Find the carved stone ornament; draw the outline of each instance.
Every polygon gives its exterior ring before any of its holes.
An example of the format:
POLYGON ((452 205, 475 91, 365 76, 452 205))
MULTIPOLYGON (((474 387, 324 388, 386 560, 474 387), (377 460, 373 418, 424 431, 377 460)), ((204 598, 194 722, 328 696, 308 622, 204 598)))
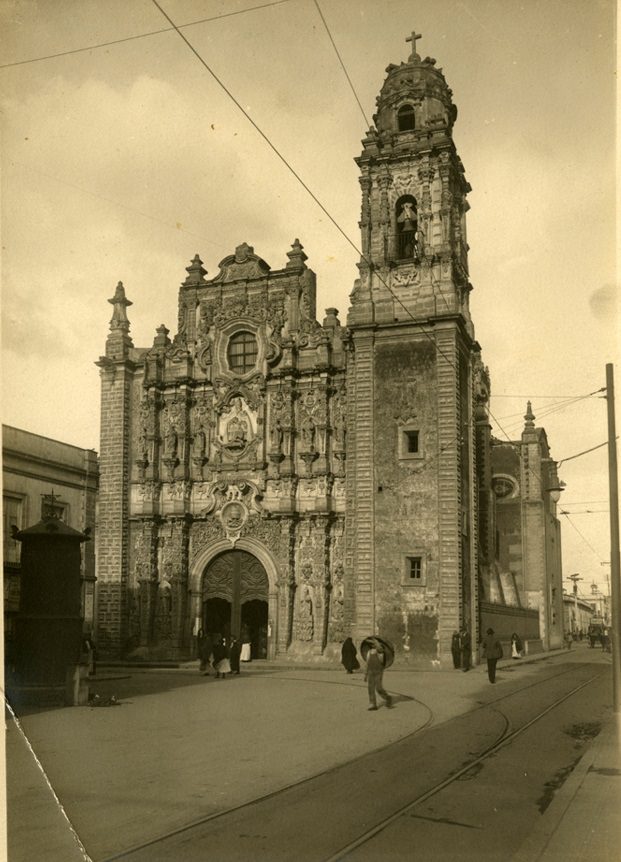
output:
POLYGON ((256 411, 249 409, 246 399, 239 395, 232 396, 229 402, 223 405, 220 410, 217 421, 216 439, 215 443, 222 453, 234 458, 241 458, 256 441, 256 432, 257 420, 256 411))
POLYGON ((209 283, 225 283, 242 279, 247 280, 264 277, 269 273, 270 269, 269 265, 254 253, 254 248, 245 242, 235 248, 235 254, 226 257, 219 263, 220 273, 209 283))
POLYGON ((243 527, 248 518, 248 511, 244 503, 240 500, 231 500, 224 505, 218 514, 226 536, 233 546, 239 538, 243 527))
POLYGON ((401 266, 391 272, 391 281, 392 285, 401 287, 420 282, 420 270, 414 266, 409 265, 407 266, 401 266))
POLYGON ((394 389, 391 400, 393 407, 393 417, 399 422, 404 423, 416 417, 415 407, 416 395, 416 380, 405 380, 400 382, 394 389))

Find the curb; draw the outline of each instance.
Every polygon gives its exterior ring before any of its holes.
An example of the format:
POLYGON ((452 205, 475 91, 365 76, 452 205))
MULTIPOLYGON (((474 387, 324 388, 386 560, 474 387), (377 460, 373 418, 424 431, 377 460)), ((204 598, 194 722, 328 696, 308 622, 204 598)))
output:
POLYGON ((511 858, 511 862, 539 862, 544 856, 562 824, 569 809, 601 751, 609 741, 609 737, 614 735, 615 716, 614 715, 603 724, 602 729, 598 735, 588 747, 566 780, 556 793, 553 800, 538 823, 525 841, 511 858))

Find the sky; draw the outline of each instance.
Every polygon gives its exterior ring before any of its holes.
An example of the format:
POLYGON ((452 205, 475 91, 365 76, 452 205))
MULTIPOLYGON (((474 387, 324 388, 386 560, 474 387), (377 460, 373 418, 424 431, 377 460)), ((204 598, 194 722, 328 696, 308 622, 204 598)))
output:
POLYGON ((473 321, 491 375, 493 431, 500 440, 520 437, 527 399, 546 433, 566 487, 560 502, 565 574, 580 573, 579 593, 588 597, 593 581, 606 593, 610 559, 607 448, 571 457, 607 441, 605 365, 617 362, 618 319, 615 258, 615 6, 613 0, 414 0, 157 0, 210 68, 206 69, 152 0, 0 0, 2 129, 2 422, 86 448, 99 449, 99 372, 94 363, 104 351, 116 283, 121 279, 133 304, 128 310, 134 346, 149 346, 161 322, 175 334, 178 289, 196 252, 213 278, 222 259, 245 241, 276 270, 284 267, 293 239, 299 238, 318 277, 318 318, 333 305, 345 322, 358 261, 360 193, 356 163, 388 65, 408 60, 410 31, 423 34, 416 47, 443 69, 459 112, 453 136, 472 188, 467 222, 473 321), (345 238, 242 113, 238 102, 340 226, 345 238))

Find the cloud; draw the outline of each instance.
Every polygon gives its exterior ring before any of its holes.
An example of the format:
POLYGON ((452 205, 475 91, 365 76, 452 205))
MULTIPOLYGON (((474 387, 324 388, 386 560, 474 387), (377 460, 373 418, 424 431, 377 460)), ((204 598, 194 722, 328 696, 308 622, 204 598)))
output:
POLYGON ((617 285, 607 284, 592 292, 589 298, 589 306, 594 317, 601 320, 608 320, 617 316, 617 285))

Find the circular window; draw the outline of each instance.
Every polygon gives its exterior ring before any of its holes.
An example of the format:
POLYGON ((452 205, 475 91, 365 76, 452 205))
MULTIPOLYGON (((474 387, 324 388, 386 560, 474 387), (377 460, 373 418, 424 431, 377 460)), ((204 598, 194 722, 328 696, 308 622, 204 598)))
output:
POLYGON ((256 338, 253 333, 246 331, 240 331, 231 336, 228 343, 227 356, 230 370, 238 374, 244 374, 254 369, 256 364, 258 349, 256 338))
POLYGON ((510 479, 503 477, 498 477, 493 479, 492 487, 496 496, 500 498, 504 498, 512 495, 515 489, 515 485, 510 479))

